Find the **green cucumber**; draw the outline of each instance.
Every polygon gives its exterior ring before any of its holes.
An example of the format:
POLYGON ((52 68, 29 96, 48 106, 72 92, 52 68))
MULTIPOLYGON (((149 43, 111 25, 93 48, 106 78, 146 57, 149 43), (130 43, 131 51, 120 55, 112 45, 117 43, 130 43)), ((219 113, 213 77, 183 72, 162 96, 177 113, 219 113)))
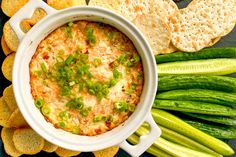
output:
POLYGON ((236 106, 236 94, 234 93, 229 93, 218 91, 202 89, 187 89, 185 90, 174 90, 161 93, 160 93, 156 96, 158 99, 169 100, 180 100, 195 101, 211 103, 219 104, 224 105, 232 106, 236 106))
POLYGON ((168 62, 182 61, 193 60, 205 59, 222 58, 229 58, 236 57, 236 48, 232 47, 227 47, 229 48, 207 48, 200 51, 191 53, 187 52, 179 52, 162 55, 157 55, 155 56, 157 64, 168 62))
POLYGON ((189 89, 193 88, 204 89, 216 90, 228 92, 235 92, 236 90, 236 78, 225 76, 216 76, 192 75, 167 75, 158 78, 158 91, 166 91, 180 89, 189 89))
POLYGON ((210 135, 220 139, 232 139, 236 138, 236 129, 230 126, 221 125, 209 124, 191 120, 183 119, 183 120, 192 126, 210 135))
MULTIPOLYGON (((161 137, 159 137, 154 143, 153 145, 158 148, 163 150, 174 156, 179 157, 215 157, 215 155, 210 154, 203 152, 194 150, 183 146, 169 141, 161 137)), ((140 136, 147 134, 150 131, 144 127, 140 127, 135 133, 139 135, 140 136)))
POLYGON ((233 149, 228 145, 222 141, 211 136, 195 128, 183 121, 177 117, 165 111, 157 109, 152 109, 152 115, 156 123, 157 123, 167 128, 177 132, 192 139, 193 140, 202 144, 220 154, 225 155, 233 155, 234 153, 233 149))
MULTIPOLYGON (((200 151, 208 153, 218 157, 219 157, 223 156, 217 153, 205 146, 191 139, 180 134, 176 132, 159 125, 159 126, 162 131, 161 137, 162 137, 167 140, 184 146, 197 151, 200 151)), ((143 126, 147 128, 146 124, 145 126, 144 124, 143 126)))
POLYGON ((170 110, 186 112, 194 113, 198 113, 211 115, 215 115, 232 116, 236 116, 236 109, 231 108, 231 107, 208 103, 192 101, 187 101, 169 100, 158 100, 158 99, 154 101, 153 108, 156 108, 170 110))
POLYGON ((198 114, 188 113, 184 112, 183 114, 185 114, 191 117, 197 118, 203 120, 211 122, 220 123, 218 124, 232 125, 236 125, 236 118, 223 116, 216 116, 212 115, 198 114))
POLYGON ((158 71, 158 73, 161 77, 162 75, 175 74, 184 74, 203 75, 224 75, 231 74, 236 72, 236 59, 229 59, 221 58, 219 59, 214 59, 200 60, 184 61, 165 63, 159 64, 157 65, 158 71))
MULTIPOLYGON (((146 152, 147 152, 155 156, 160 157, 173 157, 173 156, 162 150, 152 145, 152 146, 147 149, 146 152)), ((127 139, 130 143, 131 143, 135 145, 136 143, 137 145, 139 141, 139 137, 137 135, 133 134, 127 139)))

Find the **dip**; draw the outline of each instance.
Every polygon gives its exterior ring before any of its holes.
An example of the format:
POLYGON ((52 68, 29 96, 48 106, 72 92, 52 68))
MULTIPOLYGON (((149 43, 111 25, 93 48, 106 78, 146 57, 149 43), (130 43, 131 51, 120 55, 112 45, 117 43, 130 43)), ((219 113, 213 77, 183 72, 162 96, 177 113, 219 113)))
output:
POLYGON ((142 63, 139 55, 131 40, 115 28, 105 24, 101 23, 85 21, 71 22, 58 28, 48 35, 39 45, 30 63, 30 78, 31 92, 34 99, 36 107, 41 111, 47 121, 51 123, 57 128, 76 134, 88 136, 92 136, 104 133, 116 127, 125 121, 134 111, 139 102, 142 91, 144 80, 142 63))

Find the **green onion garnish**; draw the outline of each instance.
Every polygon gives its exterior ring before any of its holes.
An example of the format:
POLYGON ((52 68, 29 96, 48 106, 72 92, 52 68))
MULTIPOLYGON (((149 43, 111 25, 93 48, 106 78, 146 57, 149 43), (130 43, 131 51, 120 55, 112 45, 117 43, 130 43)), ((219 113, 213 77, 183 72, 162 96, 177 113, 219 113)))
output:
POLYGON ((103 116, 101 115, 97 115, 99 116, 94 117, 93 122, 98 122, 102 120, 103 118, 103 116))
POLYGON ((65 128, 65 123, 62 121, 58 123, 59 127, 61 128, 65 128))
POLYGON ((86 33, 87 39, 90 45, 93 46, 96 44, 96 38, 94 34, 94 29, 90 27, 89 26, 86 30, 86 33))
POLYGON ((59 117, 63 120, 68 120, 70 117, 70 113, 67 112, 67 111, 63 111, 59 113, 59 117))
POLYGON ((41 112, 44 113, 42 114, 46 116, 46 115, 50 114, 51 111, 49 107, 48 109, 48 107, 44 105, 41 109, 41 112))
POLYGON ((34 103, 37 108, 39 108, 44 107, 42 106, 46 103, 45 102, 43 99, 39 98, 35 100, 34 103))
POLYGON ((41 62, 43 63, 40 63, 42 71, 46 73, 48 72, 48 70, 47 66, 45 62, 41 62))
POLYGON ((114 108, 115 106, 115 110, 119 111, 117 112, 122 112, 127 111, 128 107, 128 103, 124 102, 116 102, 114 108))
POLYGON ((74 56, 70 54, 66 60, 65 59, 65 64, 68 65, 70 65, 74 60, 74 56))

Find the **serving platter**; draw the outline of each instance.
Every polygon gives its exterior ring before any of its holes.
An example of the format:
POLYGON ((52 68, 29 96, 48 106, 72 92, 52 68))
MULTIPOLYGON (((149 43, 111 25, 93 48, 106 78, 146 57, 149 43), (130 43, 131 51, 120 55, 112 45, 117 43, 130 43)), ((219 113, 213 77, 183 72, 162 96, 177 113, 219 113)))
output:
MULTIPOLYGON (((232 46, 236 47, 236 27, 231 33, 221 39, 218 43, 213 46, 215 47, 228 47, 232 46)), ((4 88, 11 84, 10 83, 10 82, 6 80, 3 76, 2 71, 0 74, 0 82, 1 80, 0 91, 2 95, 2 91, 3 93, 4 88)), ((0 36, 2 36, 2 29, 3 25, 8 19, 2 12, 0 9, 0 36)), ((40 157, 45 157, 43 156, 51 157, 58 156, 54 153, 50 153, 50 154, 42 152, 33 156, 40 157)), ((191 0, 182 0, 181 2, 177 2, 177 5, 180 7, 178 8, 182 8, 186 7, 191 0)), ((0 157, 2 157, 9 156, 5 153, 1 139, 0 140, 0 157)), ((119 157, 124 157, 129 156, 127 153, 122 150, 120 150, 117 155, 119 157)), ((91 157, 94 155, 91 153, 83 153, 78 156, 80 157, 91 157)), ((0 49, 0 61, 1 65, 3 61, 5 57, 5 56, 2 51, 2 49, 0 49)), ((228 141, 235 151, 236 149, 236 140, 235 140, 228 141)), ((145 153, 141 156, 144 157, 150 157, 153 155, 147 154, 149 153, 145 153)), ((26 156, 28 155, 23 155, 23 157, 26 156)), ((236 157, 236 155, 233 156, 236 157)), ((1 3, 1 0, 0 1, 1 3)))

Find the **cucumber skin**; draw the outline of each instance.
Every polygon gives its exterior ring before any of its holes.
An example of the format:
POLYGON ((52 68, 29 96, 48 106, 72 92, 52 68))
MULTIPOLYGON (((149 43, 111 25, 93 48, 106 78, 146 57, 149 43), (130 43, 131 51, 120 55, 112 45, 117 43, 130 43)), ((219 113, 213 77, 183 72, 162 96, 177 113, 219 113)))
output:
POLYGON ((157 67, 158 71, 158 75, 160 76, 171 75, 169 74, 176 75, 184 74, 193 75, 205 75, 209 76, 220 75, 226 75, 234 73, 236 73, 236 59, 232 58, 220 58, 216 59, 196 60, 184 61, 174 62, 158 64, 157 67))
POLYGON ((160 129, 161 127, 162 133, 161 137, 162 137, 167 140, 184 146, 194 150, 205 152, 213 155, 218 157, 222 157, 223 156, 217 153, 205 146, 191 139, 180 134, 176 132, 159 125, 160 129))
POLYGON ((232 93, 228 93, 224 92, 211 90, 201 89, 188 89, 184 90, 174 90, 161 93, 158 93, 156 97, 158 99, 171 100, 175 100, 194 101, 205 102, 209 103, 225 105, 230 106, 236 106, 236 94, 232 93))
POLYGON ((236 116, 236 109, 232 109, 231 107, 223 106, 222 105, 206 103, 193 101, 185 101, 167 100, 155 100, 153 106, 155 108, 170 110, 186 112, 194 113, 198 113, 211 115, 215 115, 232 116, 236 116))
POLYGON ((234 129, 234 128, 230 126, 226 126, 210 124, 203 123, 196 121, 191 120, 183 119, 185 122, 198 129, 210 135, 220 139, 232 139, 236 138, 236 129, 234 129))
POLYGON ((236 90, 236 78, 234 78, 226 76, 203 76, 197 75, 199 76, 193 75, 167 75, 158 78, 158 91, 166 91, 180 89, 189 89, 193 88, 217 90, 222 91, 231 92, 235 92, 236 90))
POLYGON ((236 57, 236 48, 232 47, 227 47, 229 48, 210 48, 204 49, 200 51, 191 53, 187 52, 179 52, 162 55, 156 55, 155 57, 157 64, 161 63, 170 62, 181 61, 194 60, 205 59, 222 58, 229 58, 236 57))
POLYGON ((187 123, 175 116, 165 111, 157 109, 152 109, 151 112, 154 119, 156 123, 179 133, 196 141, 210 148, 216 152, 223 155, 227 156, 228 155, 233 155, 234 153, 233 149, 228 145, 222 141, 211 136, 193 127, 187 123))
POLYGON ((223 116, 218 116, 210 115, 190 113, 183 112, 183 114, 187 115, 191 117, 207 121, 212 122, 213 122, 226 125, 232 125, 232 126, 236 125, 236 119, 234 118, 223 116))

